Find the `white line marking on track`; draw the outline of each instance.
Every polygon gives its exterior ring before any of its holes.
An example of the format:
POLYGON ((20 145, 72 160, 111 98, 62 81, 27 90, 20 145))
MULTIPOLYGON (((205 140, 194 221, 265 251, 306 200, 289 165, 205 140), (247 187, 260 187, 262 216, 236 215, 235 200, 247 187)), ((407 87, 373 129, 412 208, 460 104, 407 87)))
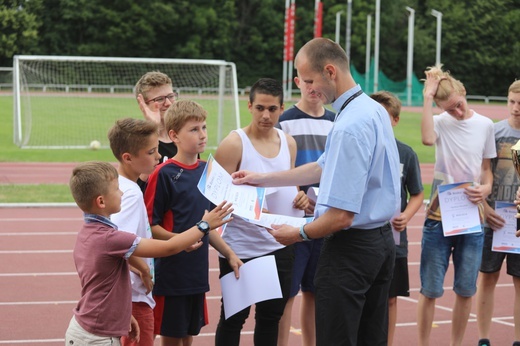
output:
POLYGON ((0 254, 46 254, 65 253, 72 253, 72 250, 2 250, 1 252, 0 250, 0 254))
POLYGON ((65 235, 76 235, 79 233, 77 232, 10 232, 6 233, 0 233, 0 236, 43 236, 56 235, 60 236, 65 235))
POLYGON ((40 221, 38 222, 45 221, 81 221, 84 219, 82 218, 2 218, 1 220, 0 218, 0 222, 12 222, 14 221, 19 222, 23 222, 40 221))
POLYGON ((0 277, 29 277, 48 276, 70 276, 72 275, 77 276, 77 272, 50 272, 48 273, 0 273, 0 277))

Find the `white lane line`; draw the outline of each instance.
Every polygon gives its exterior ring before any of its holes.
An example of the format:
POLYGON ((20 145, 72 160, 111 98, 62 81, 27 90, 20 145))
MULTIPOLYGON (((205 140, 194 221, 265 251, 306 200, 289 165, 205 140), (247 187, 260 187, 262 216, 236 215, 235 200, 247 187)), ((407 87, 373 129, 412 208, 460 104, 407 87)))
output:
POLYGON ((76 235, 79 233, 77 232, 9 232, 5 233, 0 233, 0 236, 42 236, 59 235, 57 236, 66 235, 76 235))
POLYGON ((73 250, 2 250, 1 252, 0 250, 0 254, 9 254, 7 255, 16 254, 55 254, 68 253, 72 253, 73 250))

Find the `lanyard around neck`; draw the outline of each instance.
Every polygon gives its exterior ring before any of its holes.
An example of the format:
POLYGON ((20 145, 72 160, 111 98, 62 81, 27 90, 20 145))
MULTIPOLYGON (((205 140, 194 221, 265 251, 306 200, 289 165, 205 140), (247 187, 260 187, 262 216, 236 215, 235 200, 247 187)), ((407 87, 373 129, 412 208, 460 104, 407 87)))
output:
POLYGON ((357 97, 361 95, 363 92, 362 90, 358 90, 356 93, 351 96, 344 102, 339 111, 336 115, 335 120, 337 119, 339 115, 344 109, 347 105, 357 97))

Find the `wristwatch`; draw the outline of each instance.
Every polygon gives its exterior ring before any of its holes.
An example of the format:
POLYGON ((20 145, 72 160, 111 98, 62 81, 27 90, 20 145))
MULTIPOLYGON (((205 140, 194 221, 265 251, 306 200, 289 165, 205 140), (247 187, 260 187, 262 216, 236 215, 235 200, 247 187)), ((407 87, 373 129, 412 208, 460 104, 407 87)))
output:
POLYGON ((205 235, 207 235, 210 230, 210 226, 209 223, 203 220, 200 220, 196 225, 199 230, 205 235))

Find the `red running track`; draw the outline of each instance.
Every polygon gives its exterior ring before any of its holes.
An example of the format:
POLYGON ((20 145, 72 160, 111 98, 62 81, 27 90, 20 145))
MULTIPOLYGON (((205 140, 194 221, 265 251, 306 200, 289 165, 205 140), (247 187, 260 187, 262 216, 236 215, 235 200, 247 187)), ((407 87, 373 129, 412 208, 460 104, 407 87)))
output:
MULTIPOLYGON (((24 344, 63 345, 63 338, 74 306, 79 296, 80 288, 72 258, 72 250, 77 231, 82 223, 82 214, 78 208, 68 207, 56 208, 0 208, 0 344, 13 345, 24 344)), ((421 231, 424 212, 420 211, 411 222, 409 227, 410 249, 409 258, 411 297, 398 299, 398 324, 395 340, 397 345, 417 345, 416 311, 419 287, 419 268, 421 231)), ((514 292, 510 277, 503 270, 496 292, 496 302, 491 336, 495 345, 511 345, 513 338, 512 299, 514 292)), ((210 324, 203 328, 201 335, 195 338, 194 345, 213 345, 220 304, 220 286, 218 280, 218 269, 217 254, 211 249, 210 260, 210 280, 211 290, 208 294, 210 324)), ((454 300, 454 294, 451 289, 453 273, 450 267, 445 283, 445 295, 437 301, 431 345, 447 345, 450 332, 451 310, 454 300)), ((475 345, 478 339, 474 305, 463 345, 475 345)), ((290 345, 301 345, 297 315, 300 299, 299 295, 296 299, 293 320, 293 330, 290 337, 290 345)), ((242 345, 253 345, 252 337, 253 325, 251 316, 243 330, 242 345)))

